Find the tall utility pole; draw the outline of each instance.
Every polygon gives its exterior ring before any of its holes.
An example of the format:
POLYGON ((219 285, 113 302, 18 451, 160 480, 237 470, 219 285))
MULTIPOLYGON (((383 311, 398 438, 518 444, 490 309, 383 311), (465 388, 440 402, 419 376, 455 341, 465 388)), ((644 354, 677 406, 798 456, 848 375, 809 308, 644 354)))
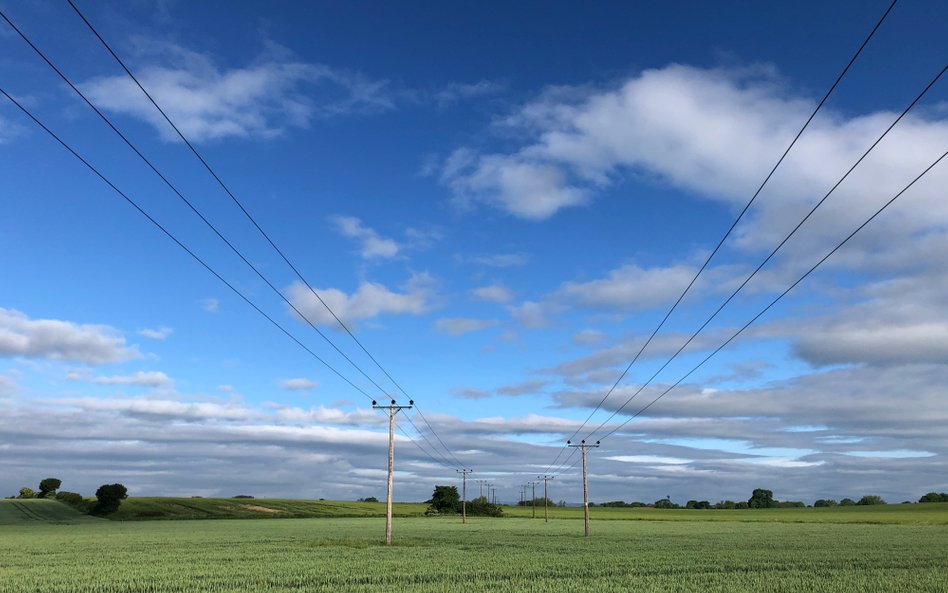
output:
POLYGON ((600 445, 598 440, 594 445, 586 444, 584 439, 580 444, 572 444, 567 440, 567 446, 572 447, 579 448, 581 452, 583 473, 583 485, 584 507, 584 534, 587 538, 589 535, 589 523, 588 500, 588 489, 587 476, 586 453, 588 448, 598 448, 600 445))
POLYGON ((466 478, 467 474, 474 472, 472 469, 462 469, 455 472, 462 473, 462 524, 466 522, 466 478))
POLYGON ((394 445, 394 419, 396 414, 403 409, 411 409, 413 405, 413 400, 409 400, 409 405, 405 406, 396 405, 396 401, 393 398, 391 405, 385 406, 378 405, 374 399, 372 403, 374 409, 380 409, 387 410, 389 415, 389 438, 388 461, 387 501, 386 522, 386 545, 391 545, 392 527, 392 505, 393 483, 394 445))
POLYGON ((531 480, 530 484, 532 489, 532 518, 536 519, 536 482, 531 480))
POLYGON ((548 522, 548 503, 547 484, 548 480, 554 479, 554 476, 542 475, 544 476, 537 476, 538 479, 542 479, 544 484, 544 516, 545 522, 548 522))

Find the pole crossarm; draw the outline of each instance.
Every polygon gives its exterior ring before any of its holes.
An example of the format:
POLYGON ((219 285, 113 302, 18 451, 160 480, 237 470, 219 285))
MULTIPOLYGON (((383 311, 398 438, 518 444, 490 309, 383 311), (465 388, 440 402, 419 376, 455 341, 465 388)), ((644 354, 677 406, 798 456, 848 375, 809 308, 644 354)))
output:
POLYGON ((583 440, 577 444, 572 444, 571 441, 567 441, 567 446, 580 449, 582 461, 583 477, 584 523, 584 536, 589 537, 589 522, 588 499, 587 467, 586 462, 586 454, 588 449, 593 448, 598 448, 600 444, 599 440, 594 444, 588 444, 583 440))
POLYGON ((413 400, 409 400, 409 405, 397 405, 396 400, 392 399, 390 405, 379 405, 376 400, 372 401, 372 409, 387 410, 389 418, 389 438, 388 461, 387 499, 386 522, 386 545, 391 545, 392 533, 392 511, 393 479, 394 451, 394 421, 396 414, 402 410, 411 409, 414 404, 413 400))

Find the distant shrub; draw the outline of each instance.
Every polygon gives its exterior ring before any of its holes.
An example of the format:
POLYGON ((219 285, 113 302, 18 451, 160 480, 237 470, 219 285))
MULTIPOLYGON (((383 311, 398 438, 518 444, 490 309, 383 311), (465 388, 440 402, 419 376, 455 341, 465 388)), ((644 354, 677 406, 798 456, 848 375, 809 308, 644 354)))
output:
POLYGON ((237 499, 252 499, 255 497, 251 495, 237 495, 232 497, 232 498, 237 499))
POLYGON ((814 507, 833 507, 838 506, 839 503, 835 500, 831 499, 819 499, 814 502, 814 507))
POLYGON ((55 494, 55 499, 75 507, 79 507, 84 506, 85 501, 81 494, 67 491, 61 491, 55 494))
POLYGON ((655 508, 664 509, 672 509, 681 508, 677 504, 666 498, 667 499, 660 499, 655 502, 654 505, 655 508))
POLYGON ((715 509, 728 509, 728 510, 736 508, 736 502, 729 500, 718 501, 714 506, 715 509))
POLYGON ((861 506, 874 505, 882 505, 887 503, 879 496, 875 495, 866 495, 861 498, 856 504, 861 506))
POLYGON ((29 499, 36 498, 36 492, 32 489, 28 487, 23 487, 19 489, 19 494, 17 498, 24 499, 29 499))
POLYGON ((740 510, 744 510, 749 509, 749 504, 745 501, 739 501, 735 503, 735 507, 733 508, 740 510))
POLYGON ((805 508, 806 504, 801 501, 781 501, 776 504, 780 508, 805 508))
POLYGON ((920 503, 937 502, 948 502, 948 493, 929 492, 921 497, 919 500, 920 503))
POLYGON ((357 499, 357 502, 379 503, 379 499, 373 496, 371 496, 369 497, 361 498, 357 499))
POLYGON ((842 506, 855 506, 856 502, 853 500, 849 498, 845 498, 840 501, 839 505, 842 506))

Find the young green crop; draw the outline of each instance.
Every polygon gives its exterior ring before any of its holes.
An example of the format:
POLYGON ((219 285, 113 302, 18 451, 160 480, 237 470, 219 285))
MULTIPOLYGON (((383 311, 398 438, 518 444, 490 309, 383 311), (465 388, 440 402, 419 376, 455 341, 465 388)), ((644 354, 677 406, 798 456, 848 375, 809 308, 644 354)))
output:
POLYGON ((905 525, 690 521, 595 521, 591 538, 582 538, 582 521, 469 518, 467 526, 452 518, 404 518, 395 522, 395 546, 382 546, 383 518, 338 519, 99 522, 73 525, 17 525, 0 527, 0 593, 157 593, 270 591, 275 592, 424 592, 439 591, 504 592, 749 591, 945 591, 948 580, 948 528, 944 525, 905 525))

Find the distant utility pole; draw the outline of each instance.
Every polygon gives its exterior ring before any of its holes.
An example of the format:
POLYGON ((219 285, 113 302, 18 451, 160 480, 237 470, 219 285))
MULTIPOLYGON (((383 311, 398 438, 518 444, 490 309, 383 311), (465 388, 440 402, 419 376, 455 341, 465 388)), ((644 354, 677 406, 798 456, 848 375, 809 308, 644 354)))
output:
POLYGON ((572 447, 579 448, 581 452, 583 475, 584 516, 584 536, 589 537, 589 523, 588 500, 588 489, 587 476, 586 453, 588 448, 598 448, 600 444, 598 440, 594 445, 586 444, 583 439, 580 444, 572 444, 567 440, 567 446, 572 447))
POLYGON ((530 484, 532 489, 532 518, 536 519, 536 482, 531 480, 530 484))
POLYGON ((477 481, 479 485, 480 489, 480 498, 484 498, 483 490, 484 486, 487 482, 487 480, 479 479, 475 481, 477 481))
POLYGON ((455 471, 462 474, 462 524, 466 522, 466 478, 468 474, 474 471, 471 469, 463 469, 455 471))
POLYGON ((411 409, 413 405, 413 400, 409 400, 409 405, 405 406, 396 405, 396 401, 393 398, 391 405, 385 406, 378 405, 374 399, 372 403, 374 409, 388 410, 389 420, 389 438, 388 461, 387 501, 386 522, 386 545, 391 545, 392 527, 392 505, 393 483, 394 443, 394 419, 396 414, 403 409, 411 409))
POLYGON ((548 505, 547 484, 548 480, 554 479, 554 476, 542 475, 544 476, 537 476, 537 478, 543 480, 544 488, 544 516, 545 522, 548 522, 548 505))
POLYGON ((488 493, 492 504, 496 504, 496 488, 494 488, 492 484, 488 483, 488 493))

